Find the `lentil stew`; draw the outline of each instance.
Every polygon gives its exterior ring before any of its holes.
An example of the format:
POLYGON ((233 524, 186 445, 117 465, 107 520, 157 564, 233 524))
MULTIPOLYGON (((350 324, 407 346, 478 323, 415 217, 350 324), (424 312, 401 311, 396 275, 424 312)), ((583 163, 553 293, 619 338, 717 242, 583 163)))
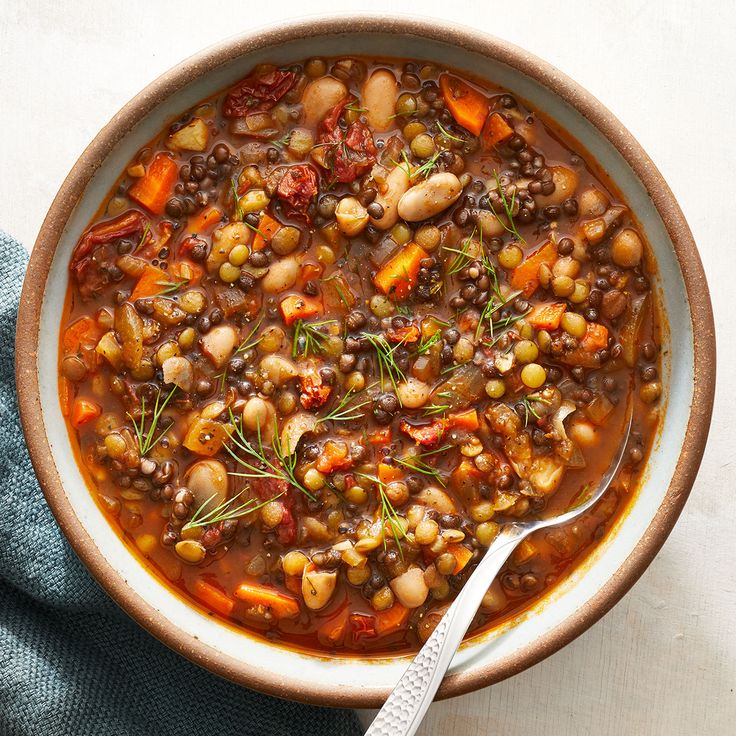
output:
POLYGON ((323 652, 403 653, 416 649, 427 637, 505 520, 563 511, 603 473, 617 449, 626 402, 635 401, 634 428, 625 466, 600 504, 571 525, 541 533, 520 545, 486 595, 471 634, 518 612, 556 584, 609 529, 635 488, 660 417, 659 330, 648 248, 620 197, 585 157, 512 94, 423 63, 316 58, 285 68, 259 66, 235 86, 184 114, 131 161, 112 195, 75 247, 60 349, 60 402, 93 493, 114 527, 159 577, 211 613, 272 640, 323 652))

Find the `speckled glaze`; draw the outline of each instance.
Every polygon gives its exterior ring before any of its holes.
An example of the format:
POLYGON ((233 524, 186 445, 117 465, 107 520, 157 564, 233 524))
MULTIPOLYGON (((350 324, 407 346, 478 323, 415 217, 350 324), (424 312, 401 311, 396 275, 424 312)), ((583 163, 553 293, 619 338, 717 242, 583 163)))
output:
POLYGON ((657 261, 658 287, 670 330, 665 333, 663 380, 667 391, 666 412, 643 483, 627 515, 576 571, 529 611, 505 625, 463 645, 439 693, 439 698, 461 694, 516 674, 564 646, 605 614, 627 591, 652 560, 675 523, 692 486, 707 439, 715 384, 715 345, 713 319, 706 281, 694 241, 677 202, 651 160, 621 123, 594 98, 554 68, 517 47, 474 30, 440 21, 362 16, 339 16, 327 19, 310 19, 238 36, 185 61, 155 81, 125 106, 89 145, 64 182, 49 211, 35 245, 23 288, 17 342, 17 378, 21 417, 33 464, 51 509, 76 552, 111 596, 137 621, 174 650, 222 676, 270 694, 325 705, 370 707, 379 705, 402 674, 409 659, 328 658, 286 650, 220 624, 183 601, 140 566, 111 529, 92 498, 74 461, 58 403, 56 362, 60 315, 67 283, 67 266, 72 248, 129 158, 182 110, 243 77, 259 61, 287 62, 317 55, 403 56, 429 60, 472 73, 512 90, 572 134, 609 175, 626 198, 652 246, 657 261))

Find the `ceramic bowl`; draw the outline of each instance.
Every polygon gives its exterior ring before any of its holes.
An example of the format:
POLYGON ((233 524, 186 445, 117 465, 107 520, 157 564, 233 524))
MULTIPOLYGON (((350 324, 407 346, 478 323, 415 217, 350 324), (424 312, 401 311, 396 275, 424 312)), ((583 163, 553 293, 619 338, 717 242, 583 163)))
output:
POLYGON ((668 535, 686 500, 700 462, 708 430, 714 390, 715 346, 711 306, 700 258, 679 206, 655 166, 624 126, 592 96, 547 63, 514 46, 471 29, 428 20, 345 16, 292 23, 234 38, 185 61, 155 81, 125 106, 91 143, 67 177, 51 207, 33 251, 23 291, 17 342, 17 372, 22 420, 33 463, 50 506, 73 547, 103 587, 137 621, 174 650, 228 679, 271 694, 319 704, 369 707, 379 705, 405 669, 408 659, 328 658, 291 651, 227 627, 183 601, 143 568, 111 529, 88 490, 74 460, 57 396, 57 346, 71 250, 129 159, 145 143, 192 104, 238 81, 258 62, 286 63, 313 56, 365 55, 411 57, 466 71, 512 90, 572 134, 609 175, 630 204, 655 253, 663 308, 671 330, 665 330, 663 380, 667 390, 664 419, 638 495, 614 529, 575 572, 535 606, 503 627, 472 639, 461 648, 441 689, 440 697, 457 695, 503 679, 533 665, 579 635, 614 605, 644 571, 668 535))

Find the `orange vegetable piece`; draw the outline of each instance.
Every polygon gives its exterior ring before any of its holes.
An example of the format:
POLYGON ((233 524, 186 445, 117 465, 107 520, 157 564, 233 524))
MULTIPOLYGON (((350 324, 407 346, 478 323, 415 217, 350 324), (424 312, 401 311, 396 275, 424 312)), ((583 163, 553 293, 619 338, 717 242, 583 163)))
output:
POLYGON ((205 232, 222 220, 223 213, 216 206, 210 206, 190 216, 187 227, 187 232, 199 234, 205 232))
POLYGON ((163 153, 159 153, 154 158, 145 175, 136 181, 128 190, 128 196, 154 214, 160 215, 164 212, 166 203, 178 178, 178 168, 174 160, 169 156, 163 153))
POLYGON ((236 603, 225 593, 213 585, 198 577, 193 586, 194 593, 208 608, 221 614, 227 616, 231 615, 236 603))
POLYGON ((374 278, 375 285, 386 295, 400 300, 406 298, 416 284, 421 260, 427 257, 428 253, 415 243, 409 243, 379 269, 374 278))
POLYGON ((347 444, 343 442, 339 443, 331 441, 327 441, 323 447, 321 453, 316 462, 315 466, 317 470, 323 473, 329 473, 350 467, 353 462, 347 444))
POLYGON ((293 597, 266 586, 254 583, 243 582, 234 590, 234 595, 251 607, 262 607, 271 612, 275 619, 293 618, 299 615, 300 609, 298 600, 293 597))
POLYGON ((62 340, 63 349, 65 353, 73 353, 79 351, 82 346, 89 347, 94 347, 98 341, 99 333, 95 320, 88 316, 83 316, 68 326, 64 332, 62 340))
POLYGON ((583 349, 589 352, 594 352, 600 349, 604 349, 608 347, 608 330, 604 325, 597 323, 588 323, 586 333, 581 340, 581 345, 583 349))
POLYGON ((478 415, 476 409, 469 409, 462 412, 450 414, 448 417, 449 424, 453 427, 460 428, 469 431, 476 431, 479 427, 478 415))
POLYGON ((513 289, 521 291, 525 297, 529 297, 535 292, 539 285, 539 269, 541 265, 545 264, 551 267, 556 260, 558 255, 556 246, 551 242, 547 242, 543 246, 533 253, 528 256, 523 262, 512 271, 510 282, 513 289))
POLYGON ((509 125, 500 113, 494 112, 489 116, 483 129, 482 138, 483 143, 486 148, 491 148, 499 146, 509 139, 514 133, 514 129, 509 125))
POLYGON ((447 74, 441 74, 439 81, 441 90, 448 109, 457 123, 461 125, 476 136, 481 134, 489 111, 489 102, 487 98, 460 78, 447 74))
POLYGON ((322 310, 322 304, 318 299, 311 297, 300 295, 292 295, 284 298, 279 305, 284 323, 288 326, 292 325, 297 319, 303 319, 320 314, 322 310))
POLYGON ((527 320, 535 329, 555 330, 559 328, 562 317, 568 307, 563 303, 549 303, 547 304, 540 304, 534 307, 533 311, 527 316, 527 320))
POLYGON ((368 442, 373 445, 385 445, 391 443, 391 431, 390 427, 385 427, 376 430, 368 434, 368 442))
POLYGON ((83 425, 95 419, 100 416, 102 410, 100 406, 94 402, 84 398, 76 398, 72 407, 71 418, 72 426, 77 429, 83 425))
POLYGON ((253 251, 259 251, 266 247, 267 243, 282 226, 279 222, 266 213, 264 213, 259 223, 257 232, 255 233, 252 245, 253 251))
POLYGON ((186 261, 173 263, 169 271, 174 276, 177 281, 186 281, 185 286, 192 286, 198 284, 204 273, 204 269, 197 264, 186 261))
POLYGON ((147 264, 134 289, 129 298, 129 302, 134 302, 138 299, 156 296, 166 289, 166 284, 171 282, 170 276, 163 270, 153 265, 147 264))
POLYGON ((451 553, 456 558, 456 565, 452 573, 456 575, 463 570, 471 559, 473 555, 472 551, 463 545, 458 543, 447 545, 447 552, 451 553))
POLYGON ((381 483, 386 484, 399 479, 403 476, 403 472, 400 467, 382 462, 378 464, 377 473, 378 478, 381 483))
POLYGON ((320 626, 317 633, 319 640, 324 644, 333 646, 344 640, 345 635, 349 618, 349 609, 346 602, 337 612, 320 626))
POLYGON ((374 624, 376 636, 383 636, 395 632, 404 626, 408 620, 411 610, 396 601, 391 608, 387 609, 376 614, 376 619, 374 624))
POLYGON ((71 411, 72 391, 72 383, 66 378, 60 375, 59 382, 59 394, 61 410, 64 417, 69 417, 71 411))

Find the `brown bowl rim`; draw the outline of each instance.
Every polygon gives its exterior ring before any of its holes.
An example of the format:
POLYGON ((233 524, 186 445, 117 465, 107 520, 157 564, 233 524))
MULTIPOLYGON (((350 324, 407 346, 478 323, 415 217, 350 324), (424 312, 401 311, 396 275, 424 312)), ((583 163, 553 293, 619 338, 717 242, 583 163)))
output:
POLYGON ((659 171, 634 137, 602 103, 550 64, 512 44, 477 30, 441 20, 346 14, 286 22, 230 38, 188 58, 155 80, 123 107, 89 144, 62 184, 46 216, 32 252, 21 295, 16 344, 16 378, 21 419, 32 463, 50 508, 71 545, 98 582, 131 617, 169 647, 198 664, 234 682, 272 695, 319 705, 368 708, 381 706, 389 690, 358 685, 341 687, 338 692, 322 684, 290 681, 217 652, 185 632, 170 627, 165 617, 129 587, 100 554, 66 497, 45 431, 39 393, 37 348, 44 291, 36 286, 46 284, 53 255, 67 221, 92 176, 110 151, 152 108, 192 80, 240 56, 298 38, 377 33, 417 36, 489 56, 541 83, 589 120, 615 147, 647 189, 671 239, 684 280, 691 313, 694 339, 694 391, 685 438, 668 491, 646 532, 624 562, 598 592, 576 613, 534 642, 499 661, 474 670, 446 676, 437 698, 454 697, 500 681, 541 661, 584 632, 620 600, 646 569, 664 542, 682 510, 697 473, 707 440, 715 389, 715 333, 709 291, 697 248, 679 205, 659 171))

